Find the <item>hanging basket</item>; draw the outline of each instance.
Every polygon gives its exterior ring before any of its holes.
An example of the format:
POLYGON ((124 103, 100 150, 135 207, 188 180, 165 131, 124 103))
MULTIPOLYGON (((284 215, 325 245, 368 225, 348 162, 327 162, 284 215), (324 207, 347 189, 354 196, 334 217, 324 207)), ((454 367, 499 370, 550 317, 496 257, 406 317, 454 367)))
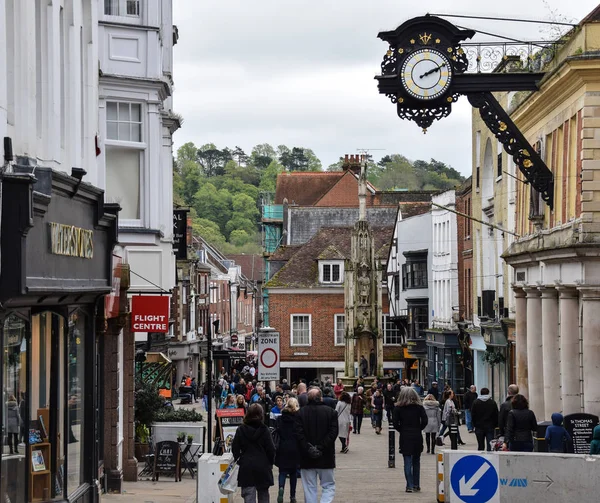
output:
POLYGON ((506 358, 502 352, 498 351, 491 349, 493 350, 487 350, 483 353, 482 357, 482 361, 490 365, 490 366, 494 366, 505 362, 506 358))

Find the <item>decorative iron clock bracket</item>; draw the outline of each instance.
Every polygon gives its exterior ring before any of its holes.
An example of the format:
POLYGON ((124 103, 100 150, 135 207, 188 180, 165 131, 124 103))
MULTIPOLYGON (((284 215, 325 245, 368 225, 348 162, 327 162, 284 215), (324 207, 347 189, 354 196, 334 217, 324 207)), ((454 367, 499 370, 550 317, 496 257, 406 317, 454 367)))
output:
POLYGON ((512 156, 515 163, 533 188, 540 193, 542 198, 552 211, 553 203, 554 183, 553 174, 535 150, 530 144, 491 92, 482 92, 480 93, 468 93, 467 97, 472 106, 478 109, 483 120, 489 129, 503 145, 506 152, 512 156))

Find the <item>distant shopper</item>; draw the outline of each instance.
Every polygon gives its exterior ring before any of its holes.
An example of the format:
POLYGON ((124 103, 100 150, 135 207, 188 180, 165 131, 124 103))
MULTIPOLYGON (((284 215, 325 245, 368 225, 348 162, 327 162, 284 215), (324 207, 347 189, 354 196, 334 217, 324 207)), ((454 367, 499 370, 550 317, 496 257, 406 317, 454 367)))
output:
POLYGON ((439 403, 432 394, 428 394, 423 401, 423 406, 427 415, 428 420, 427 425, 424 430, 427 448, 427 453, 435 454, 436 437, 441 425, 441 411, 439 407, 439 403))
POLYGON ((368 374, 368 363, 364 355, 362 355, 360 359, 361 376, 365 378, 368 374))
POLYGON ((471 411, 472 419, 472 425, 474 429, 478 444, 478 450, 484 450, 491 451, 491 442, 494 436, 498 420, 498 407, 496 403, 490 395, 488 388, 481 388, 481 395, 473 402, 471 411))
POLYGON ((563 426, 563 415, 559 413, 553 413, 551 417, 553 425, 547 427, 545 435, 545 439, 548 447, 548 452, 557 453, 564 453, 568 452, 568 446, 571 441, 571 437, 563 426))
POLYGON ((537 421, 534 412, 530 410, 528 401, 522 394, 516 394, 512 401, 512 409, 508 414, 505 433, 505 447, 508 447, 510 451, 525 452, 533 452, 533 437, 532 432, 537 432, 537 421))
POLYGON ((353 434, 360 434, 363 419, 365 404, 364 388, 361 386, 359 386, 356 393, 352 396, 351 405, 351 413, 353 420, 353 434))
POLYGON ((600 455, 600 425, 598 425, 594 428, 593 433, 593 438, 590 445, 590 455, 600 455))
POLYGON ((401 390, 398 401, 393 412, 393 426, 400 434, 400 450, 404 459, 404 470, 406 481, 406 492, 410 493, 415 492, 420 492, 420 459, 423 448, 423 443, 422 430, 428 425, 428 416, 414 388, 406 387, 401 390))
POLYGON ((429 387, 428 394, 429 394, 433 395, 436 400, 439 400, 439 392, 438 383, 435 381, 433 381, 430 388, 429 387))
POLYGON ((373 376, 377 375, 377 359, 375 349, 371 349, 369 357, 370 373, 370 375, 374 375, 373 376))
POLYGON ((323 403, 320 388, 311 388, 308 393, 308 405, 300 409, 295 426, 295 432, 300 449, 301 457, 301 474, 305 503, 317 503, 318 478, 322 489, 321 503, 332 503, 335 495, 335 480, 334 476, 335 462, 335 441, 338 435, 338 426, 337 413, 329 407, 323 403))
POLYGON ((15 395, 10 394, 6 403, 6 432, 8 439, 10 454, 19 454, 18 445, 19 445, 18 438, 20 428, 22 421, 19 411, 19 407, 15 395), (14 445, 14 452, 13 449, 13 443, 14 445))
POLYGON ((344 391, 344 387, 343 383, 341 379, 338 379, 338 380, 333 390, 335 395, 335 398, 339 401, 340 397, 344 391))
POLYGON ((238 482, 245 503, 256 503, 258 495, 258 503, 269 503, 269 487, 274 485, 272 468, 275 458, 275 449, 270 432, 264 422, 264 412, 260 404, 255 404, 250 405, 241 425, 237 428, 232 445, 232 452, 239 465, 238 482))
POLYGON ((384 404, 384 399, 381 393, 377 388, 372 397, 371 404, 372 416, 374 420, 376 434, 381 434, 384 404))
POLYGON ((299 408, 298 401, 294 398, 289 398, 281 414, 276 421, 276 428, 279 433, 280 440, 275 459, 275 465, 279 467, 278 488, 279 486, 277 501, 279 503, 283 503, 286 478, 289 477, 290 481, 290 503, 296 503, 296 493, 298 470, 300 466, 300 453, 294 430, 294 426, 299 408))
POLYGON ((478 397, 475 385, 471 385, 468 391, 464 393, 463 400, 463 405, 465 413, 465 418, 467 429, 469 433, 473 433, 474 431, 471 413, 471 409, 473 404, 478 397))
POLYGON ((500 406, 499 411, 498 424, 499 432, 500 436, 505 436, 505 430, 509 411, 512 410, 512 401, 515 395, 519 394, 519 387, 515 384, 511 384, 508 388, 508 394, 504 402, 500 406))
POLYGON ((336 405, 336 411, 338 415, 338 435, 341 445, 341 453, 347 453, 349 449, 348 446, 348 437, 352 428, 351 425, 352 422, 351 417, 351 397, 347 392, 343 392, 341 395, 339 400, 336 405))

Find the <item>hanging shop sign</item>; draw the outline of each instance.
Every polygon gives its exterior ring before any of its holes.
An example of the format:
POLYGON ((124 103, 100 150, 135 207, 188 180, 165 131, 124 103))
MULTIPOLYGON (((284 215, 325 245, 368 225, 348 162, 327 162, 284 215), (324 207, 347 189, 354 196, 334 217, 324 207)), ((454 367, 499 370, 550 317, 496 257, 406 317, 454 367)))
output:
POLYGON ((131 310, 131 328, 133 332, 148 332, 167 333, 169 322, 169 308, 170 298, 167 296, 133 296, 131 310))
POLYGON ((107 319, 116 318, 119 314, 120 291, 121 281, 122 257, 113 254, 112 259, 112 280, 111 293, 105 297, 105 315, 107 319))
POLYGON ((93 231, 69 225, 52 222, 49 223, 50 243, 50 252, 54 254, 59 255, 88 259, 92 259, 94 254, 93 231))
POLYGON ((185 260, 187 257, 187 215, 189 210, 185 209, 179 209, 177 210, 173 210, 173 249, 177 260, 185 260))

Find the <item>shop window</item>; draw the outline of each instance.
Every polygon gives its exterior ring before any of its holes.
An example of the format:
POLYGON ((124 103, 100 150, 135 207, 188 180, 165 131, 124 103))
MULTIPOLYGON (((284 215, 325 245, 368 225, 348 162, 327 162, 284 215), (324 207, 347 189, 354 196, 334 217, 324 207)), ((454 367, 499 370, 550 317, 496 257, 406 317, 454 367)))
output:
POLYGON ((1 474, 0 497, 1 501, 26 501, 26 486, 28 478, 29 465, 26 458, 27 432, 27 372, 28 360, 27 356, 29 327, 28 322, 15 315, 9 315, 3 324, 2 351, 3 349, 2 374, 3 401, 2 408, 2 429, 1 474))
POLYGON ((409 328, 411 339, 425 339, 425 331, 428 327, 429 320, 428 319, 428 304, 408 304, 409 328))
POLYGON ((397 326, 390 318, 389 314, 384 314, 382 318, 382 324, 384 332, 384 345, 402 345, 404 342, 401 330, 397 326))
POLYGON ((311 315, 291 315, 291 346, 311 346, 311 315))
POLYGON ((85 477, 84 460, 84 450, 85 444, 84 440, 85 414, 85 352, 86 318, 79 310, 70 315, 68 323, 68 390, 68 430, 66 435, 68 448, 68 476, 67 485, 69 496, 84 482, 85 477))
POLYGON ((337 346, 341 346, 345 344, 345 314, 335 314, 334 317, 334 322, 335 344, 337 346))

